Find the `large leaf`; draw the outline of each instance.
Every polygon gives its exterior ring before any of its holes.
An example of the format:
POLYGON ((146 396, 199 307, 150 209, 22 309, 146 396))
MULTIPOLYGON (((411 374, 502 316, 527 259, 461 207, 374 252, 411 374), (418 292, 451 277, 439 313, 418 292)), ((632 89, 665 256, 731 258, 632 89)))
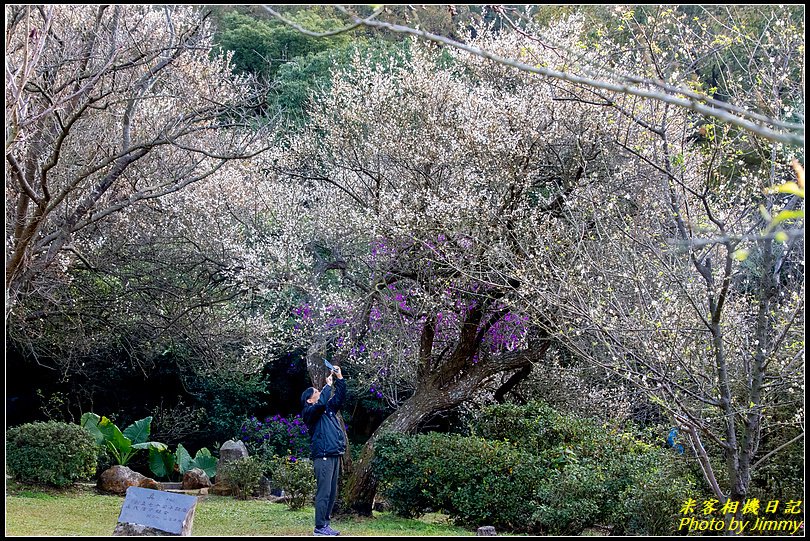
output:
POLYGON ((80 423, 86 430, 88 430, 95 439, 97 444, 102 445, 105 443, 106 439, 103 433, 100 431, 98 426, 100 418, 97 414, 90 412, 86 412, 81 416, 80 423))
POLYGON ((182 444, 178 444, 176 452, 177 462, 179 466, 180 473, 183 474, 194 467, 192 459, 190 455, 187 451, 182 444))
POLYGON ((209 478, 213 478, 216 474, 217 458, 212 456, 210 452, 207 448, 202 448, 196 454, 193 462, 197 468, 199 468, 203 470, 209 478))
POLYGON ((149 466, 151 471, 159 478, 169 478, 172 473, 173 473, 175 464, 175 458, 165 445, 161 448, 154 446, 149 446, 149 466))
POLYGON ((144 442, 131 445, 133 449, 150 449, 150 451, 153 449, 158 452, 168 451, 168 446, 160 442, 150 441, 148 442, 144 442))
POLYGON ((97 426, 100 432, 104 435, 107 445, 118 460, 121 465, 125 465, 131 450, 131 440, 123 435, 118 427, 110 420, 106 417, 102 417, 97 426))
POLYGON ((132 443, 142 443, 147 441, 150 433, 152 417, 149 416, 135 422, 124 430, 123 435, 130 439, 132 443))

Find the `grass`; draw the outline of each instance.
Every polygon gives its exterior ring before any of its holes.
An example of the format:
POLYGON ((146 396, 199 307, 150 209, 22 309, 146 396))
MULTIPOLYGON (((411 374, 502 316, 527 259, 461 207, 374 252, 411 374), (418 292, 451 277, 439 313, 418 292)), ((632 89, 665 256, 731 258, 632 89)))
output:
MULTIPOLYGON (((94 488, 77 486, 63 491, 17 485, 9 481, 6 492, 6 536, 110 536, 115 526, 124 500, 123 496, 97 494, 94 488)), ((210 495, 200 499, 197 505, 192 532, 196 536, 241 536, 260 535, 289 536, 312 535, 314 509, 310 507, 297 511, 289 511, 285 505, 259 500, 240 501, 230 497, 210 495)), ((341 531, 342 535, 371 536, 411 535, 416 536, 468 536, 476 533, 452 525, 445 516, 437 514, 427 515, 420 520, 402 519, 391 514, 374 512, 374 518, 353 517, 333 520, 333 527, 341 531)))

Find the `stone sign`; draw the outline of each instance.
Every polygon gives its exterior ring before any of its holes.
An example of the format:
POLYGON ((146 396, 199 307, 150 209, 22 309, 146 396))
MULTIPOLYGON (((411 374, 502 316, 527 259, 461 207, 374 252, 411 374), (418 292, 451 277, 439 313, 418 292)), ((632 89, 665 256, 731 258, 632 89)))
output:
POLYGON ((198 497, 132 486, 127 489, 125 499, 118 520, 114 535, 190 535, 198 497))

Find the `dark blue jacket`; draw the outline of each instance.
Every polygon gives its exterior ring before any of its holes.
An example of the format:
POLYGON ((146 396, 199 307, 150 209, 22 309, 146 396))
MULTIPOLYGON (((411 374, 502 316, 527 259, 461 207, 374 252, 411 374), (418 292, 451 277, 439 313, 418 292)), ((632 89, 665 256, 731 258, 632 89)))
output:
POLYGON ((302 411, 302 417, 309 431, 311 438, 311 457, 315 458, 341 456, 345 452, 346 444, 341 422, 335 415, 343 405, 346 393, 346 383, 341 379, 335 379, 335 395, 330 401, 331 389, 328 385, 323 388, 319 400, 313 404, 307 404, 302 411))

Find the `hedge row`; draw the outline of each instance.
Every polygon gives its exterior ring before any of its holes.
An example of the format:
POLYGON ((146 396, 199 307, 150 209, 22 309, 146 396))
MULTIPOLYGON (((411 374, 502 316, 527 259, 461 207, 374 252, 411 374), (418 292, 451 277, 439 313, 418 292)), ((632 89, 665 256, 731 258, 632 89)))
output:
POLYGON ((573 535, 592 525, 610 526, 613 532, 656 535, 674 533, 681 504, 689 497, 697 497, 697 481, 683 458, 666 449, 654 447, 625 434, 608 431, 591 421, 561 415, 543 404, 531 404, 527 407, 501 406, 485 411, 472 425, 472 436, 433 433, 413 436, 393 434, 382 437, 376 445, 374 469, 383 492, 396 514, 413 518, 429 511, 445 511, 459 524, 469 527, 488 525, 515 532, 563 535, 573 535))

